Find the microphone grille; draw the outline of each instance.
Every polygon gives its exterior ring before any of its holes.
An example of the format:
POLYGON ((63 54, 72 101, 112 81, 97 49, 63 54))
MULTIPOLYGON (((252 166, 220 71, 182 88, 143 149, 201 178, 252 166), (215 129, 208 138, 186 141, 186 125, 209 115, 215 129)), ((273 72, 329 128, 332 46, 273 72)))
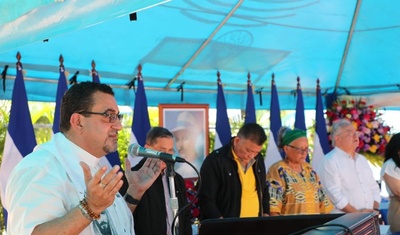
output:
POLYGON ((139 149, 141 146, 136 143, 132 144, 128 147, 128 153, 132 154, 130 155, 138 156, 139 150, 139 149))

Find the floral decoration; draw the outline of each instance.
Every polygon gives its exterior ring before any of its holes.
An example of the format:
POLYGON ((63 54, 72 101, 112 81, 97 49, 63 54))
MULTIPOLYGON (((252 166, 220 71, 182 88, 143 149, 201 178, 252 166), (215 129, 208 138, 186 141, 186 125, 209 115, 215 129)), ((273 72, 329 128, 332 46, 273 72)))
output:
POLYGON ((195 186, 197 181, 197 179, 193 179, 189 178, 190 179, 185 179, 186 192, 186 196, 189 203, 192 202, 191 206, 191 210, 192 218, 191 216, 192 223, 196 222, 198 219, 200 213, 199 210, 198 200, 197 195, 197 191, 195 186), (191 201, 194 200, 193 202, 191 201))
POLYGON ((381 156, 385 153, 385 147, 390 138, 389 132, 391 127, 385 125, 380 117, 382 115, 372 106, 367 106, 365 102, 361 100, 340 100, 333 104, 332 107, 327 109, 326 114, 327 118, 328 132, 330 133, 333 122, 339 119, 346 118, 350 120, 358 132, 360 141, 359 142, 358 151, 368 155, 381 156))

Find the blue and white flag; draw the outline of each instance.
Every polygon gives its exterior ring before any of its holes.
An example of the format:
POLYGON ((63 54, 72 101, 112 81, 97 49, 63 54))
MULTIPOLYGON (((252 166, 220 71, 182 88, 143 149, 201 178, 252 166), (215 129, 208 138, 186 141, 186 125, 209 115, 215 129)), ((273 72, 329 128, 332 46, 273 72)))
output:
MULTIPOLYGON (((297 78, 297 90, 296 92, 297 96, 296 111, 295 118, 295 122, 294 127, 302 130, 307 131, 305 121, 304 107, 304 103, 303 99, 302 90, 300 84, 300 78, 297 78)), ((309 162, 310 162, 309 155, 307 155, 306 161, 309 162)))
POLYGON ((56 102, 54 116, 53 125, 52 129, 54 134, 58 132, 59 132, 60 118, 61 113, 60 112, 61 105, 62 99, 63 96, 68 89, 68 87, 67 82, 65 74, 65 69, 63 65, 61 64, 59 68, 59 74, 60 72, 58 83, 56 97, 56 102))
POLYGON ((268 146, 266 152, 266 156, 264 161, 267 172, 271 165, 281 160, 282 160, 282 156, 279 150, 277 145, 278 135, 279 130, 282 126, 281 122, 280 109, 277 90, 274 79, 271 79, 271 93, 270 116, 270 131, 268 141, 268 146))
MULTIPOLYGON (((245 123, 256 123, 256 116, 254 98, 252 85, 250 79, 251 78, 248 78, 247 87, 247 99, 246 108, 245 123)), ((250 77, 250 74, 247 76, 250 77)))
POLYGON ((319 83, 319 79, 317 80, 316 97, 316 117, 314 142, 314 146, 312 162, 312 167, 319 175, 322 164, 325 153, 326 155, 330 151, 330 147, 328 137, 326 126, 326 121, 324 117, 324 110, 322 98, 321 91, 319 83))
MULTIPOLYGON (((106 165, 110 168, 109 169, 116 165, 120 166, 121 168, 121 162, 120 160, 118 151, 113 151, 115 152, 108 153, 105 157, 107 158, 102 157, 100 160, 100 164, 102 165, 106 165)), ((95 83, 100 83, 100 81, 98 73, 95 69, 95 63, 96 62, 92 61, 92 72, 91 70, 92 77, 92 81, 95 83)), ((122 171, 122 168, 121 169, 122 171)))
POLYGON ((92 61, 92 66, 93 68, 91 72, 92 74, 92 82, 96 83, 100 83, 100 81, 98 73, 95 69, 94 67, 95 65, 94 61, 92 61))
POLYGON ((217 107, 216 114, 216 134, 215 138, 214 149, 217 149, 229 143, 229 142, 231 138, 231 129, 227 112, 226 102, 225 99, 222 84, 220 78, 218 78, 217 104, 216 109, 217 107))
POLYGON ((306 131, 305 117, 304 112, 304 104, 301 86, 300 87, 299 77, 298 80, 297 89, 296 93, 297 97, 296 109, 295 118, 295 122, 294 127, 298 129, 304 130, 306 131))
MULTIPOLYGON (((130 140, 130 144, 137 143, 141 146, 144 146, 146 142, 146 136, 151 127, 149 118, 147 100, 144 87, 143 79, 140 72, 139 73, 137 78, 138 84, 136 93, 132 123, 131 129, 132 131, 130 140)), ((136 165, 143 157, 134 157, 130 156, 129 159, 132 166, 136 165)))
MULTIPOLYGON (((36 141, 28 104, 28 100, 23 77, 22 69, 22 65, 19 61, 17 64, 17 75, 14 84, 8 129, 6 135, 3 156, 0 171, 1 197, 4 207, 4 199, 7 182, 11 172, 21 159, 30 153, 31 153, 36 145, 36 141)), ((4 215, 5 223, 6 225, 7 215, 6 210, 4 215)))

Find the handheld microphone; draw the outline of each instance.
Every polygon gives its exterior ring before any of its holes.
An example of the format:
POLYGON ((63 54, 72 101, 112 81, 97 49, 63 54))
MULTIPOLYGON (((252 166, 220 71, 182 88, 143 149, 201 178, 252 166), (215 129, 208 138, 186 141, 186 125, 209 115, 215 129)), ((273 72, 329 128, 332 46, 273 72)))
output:
POLYGON ((165 153, 145 148, 135 143, 136 144, 131 144, 128 148, 128 152, 130 155, 146 157, 147 158, 154 158, 162 160, 168 162, 172 163, 179 162, 186 162, 186 160, 180 157, 165 153))

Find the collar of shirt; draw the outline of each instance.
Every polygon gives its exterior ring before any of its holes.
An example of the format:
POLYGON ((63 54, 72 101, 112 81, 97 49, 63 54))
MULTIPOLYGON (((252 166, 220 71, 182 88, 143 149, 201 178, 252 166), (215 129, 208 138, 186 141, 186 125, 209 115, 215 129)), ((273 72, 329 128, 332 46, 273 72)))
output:
POLYGON ((354 160, 357 160, 359 154, 356 152, 354 153, 354 157, 349 154, 340 148, 336 146, 337 147, 335 147, 340 154, 354 160))
POLYGON ((250 160, 248 164, 245 166, 244 166, 239 158, 235 153, 233 150, 233 148, 231 148, 231 151, 234 157, 234 160, 239 163, 241 164, 237 164, 241 166, 244 172, 245 172, 257 161, 254 158, 250 160))

